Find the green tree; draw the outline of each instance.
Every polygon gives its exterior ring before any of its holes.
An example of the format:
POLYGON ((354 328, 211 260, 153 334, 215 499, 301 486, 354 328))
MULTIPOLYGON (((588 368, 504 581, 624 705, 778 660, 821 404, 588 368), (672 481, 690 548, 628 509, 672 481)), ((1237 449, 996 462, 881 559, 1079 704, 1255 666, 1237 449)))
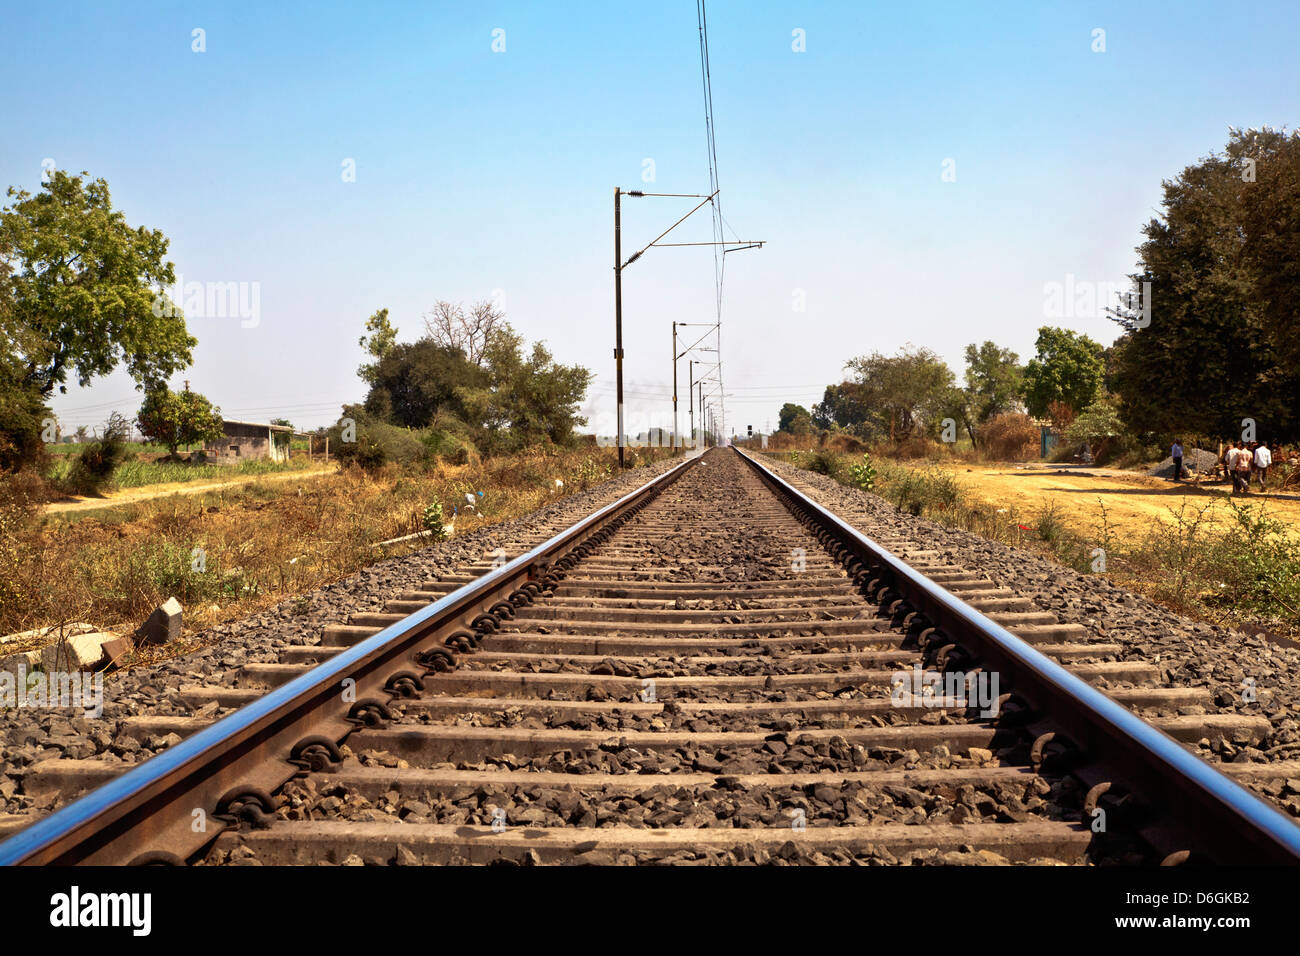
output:
POLYGON ((183 315, 160 290, 175 281, 172 263, 165 260, 169 240, 160 231, 128 226, 121 212, 113 210, 108 186, 102 178, 90 181, 56 170, 37 196, 11 188, 6 192, 12 203, 0 211, 0 331, 5 345, 0 355, 0 468, 10 469, 32 461, 40 448, 41 421, 50 414, 45 400, 57 389, 64 393, 70 373, 81 386, 123 364, 141 389, 155 386, 191 363, 195 340, 187 333, 183 315))
POLYGON ((812 424, 817 428, 827 430, 838 428, 852 429, 865 421, 867 413, 862 386, 857 382, 846 381, 836 385, 830 385, 825 389, 822 401, 814 405, 811 411, 812 424))
POLYGON ((876 352, 852 360, 845 366, 855 373, 858 388, 853 396, 854 413, 862 416, 852 429, 867 440, 888 439, 892 442, 901 442, 915 435, 937 435, 943 418, 959 413, 960 399, 955 394, 955 380, 952 371, 936 353, 926 348, 906 347, 893 357, 876 352))
POLYGON ((1023 386, 1023 371, 1016 353, 987 340, 978 346, 971 344, 965 348, 966 371, 965 378, 970 414, 976 424, 983 424, 996 415, 1016 410, 1020 404, 1023 386))
POLYGON ((1118 404, 1111 395, 1101 395, 1098 399, 1082 410, 1064 430, 1065 440, 1072 445, 1089 444, 1096 458, 1102 458, 1116 441, 1127 436, 1127 430, 1122 419, 1118 404))
POLYGON ((155 387, 191 362, 195 340, 187 332, 183 316, 156 288, 174 284, 173 264, 164 260, 169 243, 161 231, 130 227, 121 212, 113 210, 107 182, 100 178, 89 182, 56 170, 37 196, 10 188, 7 194, 14 202, 0 212, 0 251, 9 266, 0 276, 7 305, 0 313, 11 355, 18 359, 23 385, 44 398, 58 388, 63 392, 70 372, 81 386, 123 364, 141 387, 155 387))
POLYGON ((1038 330, 1035 358, 1030 360, 1024 371, 1025 402, 1030 414, 1042 418, 1053 414, 1053 405, 1059 405, 1075 414, 1092 403, 1103 383, 1104 369, 1102 346, 1087 336, 1066 329, 1044 326, 1038 330))
POLYGON ((462 392, 488 387, 490 374, 471 363, 459 350, 438 345, 426 338, 413 343, 397 343, 388 348, 374 366, 369 382, 371 386, 365 402, 366 411, 377 419, 410 428, 422 428, 448 418, 464 421, 470 421, 462 392))
POLYGON ((809 410, 799 404, 785 403, 781 408, 779 414, 779 431, 797 435, 808 434, 812 429, 812 418, 809 410))
POLYGON ((1126 421, 1141 434, 1238 436, 1243 418, 1255 419, 1260 435, 1289 441, 1300 438, 1300 317, 1296 294, 1300 286, 1300 134, 1266 129, 1232 132, 1224 152, 1212 154, 1165 183, 1161 213, 1142 229, 1146 239, 1139 248, 1141 271, 1131 277, 1138 288, 1150 282, 1149 313, 1117 307, 1112 315, 1125 331, 1114 347, 1112 386, 1120 396, 1126 421))
POLYGON ((490 386, 461 392, 468 408, 471 423, 481 431, 481 443, 489 450, 516 450, 542 442, 565 444, 570 441, 577 426, 586 423, 577 412, 591 379, 590 371, 580 366, 559 365, 541 342, 535 343, 526 358, 522 339, 506 322, 492 333, 483 349, 482 358, 490 377, 490 386))
POLYGON ((166 446, 173 456, 180 445, 188 445, 219 439, 223 434, 223 421, 219 410, 204 396, 191 391, 173 392, 164 387, 149 390, 137 416, 137 423, 142 433, 150 440, 166 446))
POLYGON ((377 373, 379 363, 389 353, 396 343, 397 330, 389 321, 387 308, 383 308, 372 314, 365 323, 366 334, 360 337, 359 344, 372 357, 373 361, 361 365, 358 369, 358 375, 369 384, 373 384, 377 373))

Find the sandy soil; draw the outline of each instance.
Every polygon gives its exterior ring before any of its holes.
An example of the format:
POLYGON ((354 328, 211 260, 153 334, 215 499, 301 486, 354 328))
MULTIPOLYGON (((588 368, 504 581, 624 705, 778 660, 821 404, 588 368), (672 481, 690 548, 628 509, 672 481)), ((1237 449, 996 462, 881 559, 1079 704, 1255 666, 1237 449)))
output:
MULTIPOLYGON (((1189 515, 1217 498, 1217 506, 1206 517, 1225 525, 1233 521, 1228 502, 1230 487, 1225 485, 1192 486, 1158 478, 1113 471, 1094 473, 1076 471, 1064 472, 1004 465, 957 465, 954 472, 960 484, 982 501, 1012 507, 1027 515, 1037 514, 1049 501, 1054 503, 1068 523, 1077 528, 1087 528, 1099 523, 1103 501, 1113 527, 1137 532, 1150 526, 1151 520, 1173 521, 1172 514, 1186 503, 1189 515)), ((1270 514, 1296 526, 1300 534, 1300 502, 1295 495, 1278 496, 1258 494, 1257 486, 1247 500, 1252 504, 1265 503, 1270 514)))
POLYGON ((337 468, 337 464, 331 463, 296 471, 258 475, 233 475, 227 480, 178 482, 162 483, 121 490, 101 497, 72 497, 47 504, 43 509, 46 514, 74 513, 110 508, 173 495, 194 495, 262 481, 280 481, 298 479, 313 479, 321 475, 333 473, 337 468))

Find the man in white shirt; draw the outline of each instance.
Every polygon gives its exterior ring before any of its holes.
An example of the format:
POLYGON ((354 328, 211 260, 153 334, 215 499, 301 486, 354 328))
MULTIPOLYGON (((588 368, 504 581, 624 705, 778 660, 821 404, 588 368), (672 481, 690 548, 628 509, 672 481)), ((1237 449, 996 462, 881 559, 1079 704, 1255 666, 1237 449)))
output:
POLYGON ((1173 480, 1176 482, 1180 481, 1182 475, 1184 450, 1179 439, 1175 439, 1171 448, 1171 455, 1173 462, 1173 480))
POLYGON ((1231 480, 1233 488, 1233 494, 1236 494, 1239 489, 1239 481, 1237 467, 1238 460, 1242 452, 1234 445, 1230 444, 1224 455, 1224 461, 1227 477, 1231 480))
POLYGON ((1266 477, 1268 468, 1271 466, 1271 452, 1266 442, 1261 442, 1254 452, 1254 463, 1258 473, 1261 491, 1266 491, 1266 477))

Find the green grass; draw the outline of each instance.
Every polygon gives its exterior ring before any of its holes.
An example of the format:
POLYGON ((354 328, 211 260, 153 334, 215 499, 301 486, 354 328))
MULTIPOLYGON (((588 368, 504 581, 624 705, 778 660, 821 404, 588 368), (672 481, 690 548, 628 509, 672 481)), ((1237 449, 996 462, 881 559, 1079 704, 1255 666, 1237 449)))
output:
MULTIPOLYGON (((231 466, 170 461, 160 462, 134 460, 125 462, 116 469, 111 480, 111 487, 119 490, 165 483, 213 480, 234 476, 261 475, 304 470, 313 463, 307 458, 295 458, 288 462, 274 462, 268 459, 252 460, 231 466)), ((66 478, 71 466, 71 460, 58 461, 51 469, 49 477, 55 483, 66 478)))
MULTIPOLYGON (((58 457, 74 457, 88 446, 90 442, 82 443, 68 443, 46 444, 46 449, 50 455, 58 457)), ((165 455, 168 451, 166 446, 149 443, 128 443, 126 447, 129 452, 136 454, 154 454, 165 455)), ((183 446, 180 451, 186 451, 200 446, 183 446)))

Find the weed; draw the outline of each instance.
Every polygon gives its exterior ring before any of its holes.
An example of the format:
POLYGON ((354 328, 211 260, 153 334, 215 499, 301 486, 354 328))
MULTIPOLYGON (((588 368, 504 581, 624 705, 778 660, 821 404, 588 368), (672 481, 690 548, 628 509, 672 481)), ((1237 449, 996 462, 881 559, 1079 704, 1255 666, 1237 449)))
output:
POLYGON ((435 498, 424 507, 421 518, 423 530, 435 541, 444 540, 447 536, 446 528, 444 522, 444 512, 441 502, 435 498))
POLYGON ((860 490, 867 491, 872 491, 875 487, 877 472, 872 465, 869 453, 863 453, 861 462, 851 466, 850 470, 851 484, 860 490))

